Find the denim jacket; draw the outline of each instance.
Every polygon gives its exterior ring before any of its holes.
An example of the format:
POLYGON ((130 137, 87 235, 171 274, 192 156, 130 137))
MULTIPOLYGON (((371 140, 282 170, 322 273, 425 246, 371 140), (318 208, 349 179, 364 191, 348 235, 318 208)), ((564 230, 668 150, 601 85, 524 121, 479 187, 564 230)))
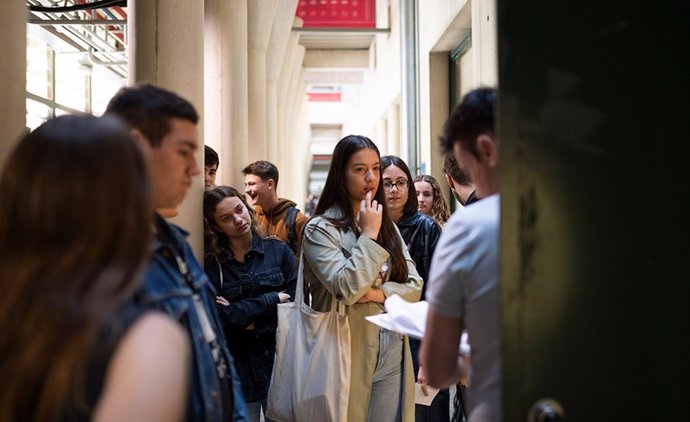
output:
POLYGON ((294 299, 298 267, 296 258, 287 244, 281 240, 270 238, 262 238, 254 231, 252 243, 243 263, 237 260, 225 249, 217 259, 210 255, 206 255, 205 268, 210 280, 223 297, 230 302, 229 306, 217 305, 232 355, 235 359, 247 402, 254 402, 266 399, 272 372, 275 352, 275 338, 277 326, 277 304, 281 302, 277 292, 286 292, 294 299))
POLYGON ((137 295, 141 304, 145 307, 161 310, 177 320, 188 332, 192 348, 192 368, 186 422, 228 422, 223 420, 222 386, 210 346, 204 339, 200 320, 194 304, 193 295, 198 292, 211 324, 214 328, 221 351, 229 370, 229 386, 233 404, 231 421, 247 421, 247 411, 232 356, 230 355, 215 307, 215 292, 185 239, 189 234, 176 226, 167 223, 160 217, 156 215, 157 234, 152 244, 152 261, 146 272, 142 287, 137 295), (176 252, 187 265, 191 283, 186 282, 175 258, 176 252), (172 237, 173 243, 160 235, 161 231, 165 231, 172 237))

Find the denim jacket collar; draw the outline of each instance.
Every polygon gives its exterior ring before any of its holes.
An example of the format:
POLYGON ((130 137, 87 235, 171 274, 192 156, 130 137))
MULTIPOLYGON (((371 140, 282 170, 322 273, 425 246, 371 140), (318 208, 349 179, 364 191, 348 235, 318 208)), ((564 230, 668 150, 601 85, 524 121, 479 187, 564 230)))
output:
POLYGON ((158 214, 156 212, 154 218, 155 234, 151 243, 151 251, 153 259, 162 261, 163 267, 167 270, 182 276, 182 271, 175 256, 179 256, 187 267, 186 269, 189 275, 185 280, 194 291, 198 291, 204 287, 209 288, 213 291, 215 290, 208 282, 202 270, 198 275, 195 267, 190 265, 191 262, 196 262, 190 248, 186 246, 186 239, 190 233, 173 224, 169 223, 158 214), (171 240, 174 244, 170 244, 171 240))
MULTIPOLYGON (((252 241, 249 249, 247 255, 255 254, 264 255, 265 253, 264 240, 256 231, 252 229, 252 241)), ((226 253, 222 254, 219 258, 219 262, 227 262, 231 260, 235 260, 233 255, 231 251, 227 249, 226 253)))

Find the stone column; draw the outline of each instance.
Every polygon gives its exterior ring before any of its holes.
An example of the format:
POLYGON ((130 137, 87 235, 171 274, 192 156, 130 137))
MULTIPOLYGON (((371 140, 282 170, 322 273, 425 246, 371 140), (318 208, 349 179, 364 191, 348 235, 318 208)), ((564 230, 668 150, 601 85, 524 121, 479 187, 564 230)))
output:
POLYGON ((216 150, 220 157, 220 164, 216 182, 242 189, 243 181, 241 170, 248 162, 248 115, 247 0, 205 0, 205 121, 206 143, 216 150))
POLYGON ((4 1, 0 7, 0 35, 5 42, 0 43, 0 56, 3 60, 0 64, 0 92, 2 92, 2 99, 0 103, 0 174, 9 155, 25 130, 26 122, 26 31, 27 11, 25 1, 4 1))
MULTIPOLYGON (((204 119, 203 115, 204 95, 204 47, 203 43, 204 19, 204 0, 130 0, 128 33, 129 39, 130 83, 149 82, 170 90, 178 94, 192 103, 200 114, 200 120, 198 125, 200 145, 196 155, 198 164, 203 175, 203 151, 204 119)), ((203 257, 203 221, 202 217, 203 177, 196 177, 193 185, 188 191, 185 199, 178 209, 178 214, 172 221, 192 233, 189 240, 197 258, 203 257)))
POLYGON ((278 86, 280 78, 280 74, 285 62, 290 60, 286 53, 297 6, 297 0, 281 0, 277 6, 267 49, 267 113, 266 117, 267 129, 267 153, 268 160, 275 163, 279 156, 279 133, 278 116, 281 112, 278 86))
POLYGON ((249 95, 249 161, 253 161, 267 158, 268 140, 267 119, 267 49, 278 0, 253 0, 248 2, 248 55, 249 73, 248 77, 249 95))
MULTIPOLYGON (((286 165, 290 160, 289 153, 293 144, 292 132, 295 126, 295 122, 291 122, 288 117, 289 111, 293 105, 288 93, 295 68, 299 59, 299 35, 292 31, 287 38, 286 51, 279 77, 277 94, 279 111, 277 114, 278 140, 278 160, 286 165)), ((297 23, 301 26, 301 19, 295 18, 293 26, 297 23)))

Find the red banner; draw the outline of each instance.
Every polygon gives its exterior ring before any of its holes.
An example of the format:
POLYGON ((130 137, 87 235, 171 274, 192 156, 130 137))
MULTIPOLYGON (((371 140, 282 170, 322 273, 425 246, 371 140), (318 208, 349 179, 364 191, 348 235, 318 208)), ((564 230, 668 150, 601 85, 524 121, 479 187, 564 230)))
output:
POLYGON ((296 13, 296 16, 302 19, 305 27, 376 28, 375 5, 375 0, 299 0, 296 13))

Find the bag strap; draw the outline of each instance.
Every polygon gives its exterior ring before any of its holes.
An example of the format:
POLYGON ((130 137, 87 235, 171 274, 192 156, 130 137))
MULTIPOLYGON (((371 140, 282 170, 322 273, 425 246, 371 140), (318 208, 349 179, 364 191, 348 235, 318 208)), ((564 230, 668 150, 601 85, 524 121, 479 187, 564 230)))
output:
POLYGON ((295 302, 300 304, 304 303, 304 282, 303 269, 304 265, 303 258, 303 252, 301 252, 299 258, 297 282, 295 297, 295 302))
MULTIPOLYGON (((296 284, 297 282, 295 297, 295 303, 304 304, 310 307, 304 300, 304 277, 303 273, 305 264, 304 259, 305 261, 303 249, 300 253, 299 259, 298 274, 296 284)), ((345 305, 343 304, 333 296, 331 304, 331 312, 337 312, 341 315, 345 315, 345 305)))
POLYGON ((296 207, 292 206, 288 208, 288 209, 285 221, 288 233, 288 244, 295 254, 297 251, 298 238, 296 230, 296 217, 299 211, 296 207))

